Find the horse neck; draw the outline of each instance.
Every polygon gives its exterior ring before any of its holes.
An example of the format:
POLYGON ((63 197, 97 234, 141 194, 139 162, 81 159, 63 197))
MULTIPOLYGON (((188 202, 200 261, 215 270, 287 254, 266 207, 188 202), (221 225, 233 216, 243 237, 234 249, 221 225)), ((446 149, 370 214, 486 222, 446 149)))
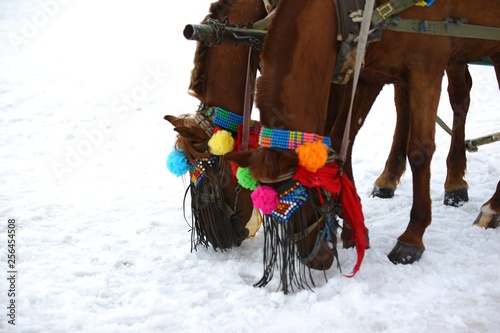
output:
POLYGON ((302 131, 323 134, 328 104, 330 83, 333 72, 338 47, 336 41, 336 18, 333 1, 329 0, 309 1, 305 3, 301 0, 288 0, 278 5, 277 12, 267 36, 262 55, 262 74, 257 83, 258 93, 256 103, 261 113, 261 121, 264 126, 284 128, 295 131, 302 131), (296 22, 305 23, 298 26, 296 22))
MULTIPOLYGON (((207 51, 205 69, 203 76, 205 80, 205 92, 203 96, 198 96, 201 103, 210 106, 217 106, 234 113, 242 115, 244 110, 244 103, 246 92, 246 81, 248 74, 254 81, 256 74, 259 55, 257 51, 252 51, 251 58, 251 68, 247 74, 249 52, 250 48, 244 44, 237 45, 223 42, 222 44, 210 47, 207 51)), ((223 7, 212 6, 212 15, 221 22, 227 19, 227 22, 232 25, 247 25, 255 22, 265 17, 267 13, 262 0, 238 0, 234 1, 226 0, 219 3, 233 3, 223 11, 219 9, 223 7)), ((253 92, 253 84, 249 90, 253 92)))
MULTIPOLYGON (((206 94, 201 103, 210 106, 217 106, 234 113, 241 115, 243 114, 246 86, 247 75, 254 79, 256 75, 256 68, 252 68, 247 74, 247 67, 249 52, 249 47, 241 45, 228 45, 213 46, 209 58, 206 75, 206 94)), ((255 54, 252 57, 252 63, 256 63, 255 54)), ((252 85, 249 92, 254 90, 252 85)))

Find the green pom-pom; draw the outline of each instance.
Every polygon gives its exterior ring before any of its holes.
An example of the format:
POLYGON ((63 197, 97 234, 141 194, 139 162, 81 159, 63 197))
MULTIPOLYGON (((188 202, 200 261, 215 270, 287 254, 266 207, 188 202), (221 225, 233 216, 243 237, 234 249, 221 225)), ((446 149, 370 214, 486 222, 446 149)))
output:
POLYGON ((252 178, 249 168, 243 168, 239 167, 237 170, 236 177, 240 185, 245 188, 253 191, 257 188, 258 184, 256 180, 252 178))

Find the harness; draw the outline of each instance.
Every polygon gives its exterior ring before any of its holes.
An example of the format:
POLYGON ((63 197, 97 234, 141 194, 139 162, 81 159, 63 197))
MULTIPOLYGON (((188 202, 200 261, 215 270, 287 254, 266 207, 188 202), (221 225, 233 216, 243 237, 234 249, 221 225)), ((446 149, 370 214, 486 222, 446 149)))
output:
MULTIPOLYGON (((368 42, 372 42, 380 39, 382 29, 395 31, 465 38, 472 38, 490 40, 500 40, 500 28, 472 25, 466 23, 466 19, 455 20, 449 19, 442 21, 430 21, 414 19, 402 19, 393 15, 413 6, 431 6, 435 0, 420 1, 416 0, 391 0, 376 8, 373 0, 374 11, 364 16, 364 10, 360 9, 361 3, 365 3, 365 0, 334 0, 336 8, 338 29, 339 33, 337 39, 342 42, 337 58, 337 62, 334 71, 332 82, 339 84, 346 84, 354 74, 353 91, 351 98, 351 104, 345 129, 340 156, 344 160, 348 142, 349 126, 357 80, 364 56, 358 57, 357 53, 364 53, 364 45, 358 45, 359 38, 368 36, 368 42), (361 32, 358 22, 365 24, 370 21, 372 30, 361 32)), ((499 132, 474 139, 465 141, 466 150, 470 152, 478 152, 478 146, 500 140, 499 132)), ((437 116, 437 123, 447 132, 451 135, 451 129, 437 116)), ((492 65, 491 59, 487 57, 475 63, 492 65)))
MULTIPOLYGON (((413 6, 431 6, 436 0, 391 0, 379 6, 375 5, 371 21, 371 28, 367 42, 380 41, 382 30, 435 35, 464 38, 471 38, 500 41, 500 28, 474 25, 468 24, 466 19, 453 20, 450 18, 443 21, 433 21, 414 19, 403 19, 395 15, 413 6)), ((350 80, 353 73, 354 63, 354 56, 360 32, 360 23, 363 18, 363 7, 366 0, 334 0, 336 8, 338 27, 339 32, 337 39, 342 42, 332 80, 333 83, 344 84, 350 80)))

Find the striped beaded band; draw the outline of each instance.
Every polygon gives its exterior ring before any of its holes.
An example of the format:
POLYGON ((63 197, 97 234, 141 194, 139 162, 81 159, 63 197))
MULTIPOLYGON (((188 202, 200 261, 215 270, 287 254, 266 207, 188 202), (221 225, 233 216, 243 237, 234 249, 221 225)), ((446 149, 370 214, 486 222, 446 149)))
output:
POLYGON ((201 103, 198 107, 198 111, 195 116, 195 120, 199 127, 204 130, 207 135, 210 136, 213 134, 213 128, 212 124, 215 112, 215 108, 213 107, 208 107, 201 103))
MULTIPOLYGON (((221 128, 232 131, 237 133, 239 125, 243 123, 243 116, 228 111, 218 106, 215 110, 215 116, 213 120, 213 123, 221 128)), ((259 133, 261 128, 259 121, 250 120, 250 131, 255 133, 259 133)))
POLYGON ((239 125, 243 123, 243 116, 228 111, 218 106, 215 111, 214 124, 224 129, 232 131, 237 132, 239 125))
POLYGON ((259 146, 267 148, 273 148, 290 150, 294 150, 299 147, 305 143, 312 143, 317 141, 321 141, 330 147, 332 142, 328 136, 323 136, 316 134, 296 131, 284 130, 268 128, 262 126, 261 130, 259 134, 259 146))

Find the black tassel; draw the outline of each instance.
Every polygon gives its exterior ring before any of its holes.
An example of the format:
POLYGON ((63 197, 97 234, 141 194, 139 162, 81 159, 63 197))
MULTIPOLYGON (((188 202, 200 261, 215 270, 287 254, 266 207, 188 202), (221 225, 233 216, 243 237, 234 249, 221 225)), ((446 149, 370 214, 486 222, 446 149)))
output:
POLYGON ((191 198, 192 224, 191 225, 191 251, 196 249, 200 245, 208 249, 211 245, 215 251, 219 250, 223 251, 231 248, 235 246, 240 246, 242 241, 248 236, 248 230, 241 228, 241 214, 237 212, 232 212, 225 201, 223 190, 224 186, 224 173, 227 165, 218 157, 217 161, 213 167, 206 170, 206 174, 196 187, 192 183, 189 187, 191 198))
MULTIPOLYGON (((316 286, 310 270, 305 259, 300 257, 299 253, 310 253, 314 247, 307 244, 307 237, 300 237, 294 240, 294 234, 303 235, 307 235, 307 219, 305 215, 304 206, 302 206, 293 214, 288 222, 282 222, 270 215, 264 215, 264 241, 263 260, 264 272, 262 278, 253 286, 257 287, 264 287, 272 280, 276 269, 280 277, 280 286, 285 295, 296 290, 311 289, 316 286)), ((314 207, 316 214, 316 221, 322 218, 325 219, 325 226, 322 230, 318 230, 317 241, 319 246, 324 239, 332 239, 337 237, 328 233, 336 233, 338 223, 335 216, 333 207, 333 203, 328 196, 325 204, 323 207, 314 207)), ((340 268, 337 251, 335 245, 331 251, 332 255, 337 262, 337 267, 340 268)), ((316 191, 309 191, 311 202, 317 201, 317 196, 316 191)), ((326 281, 326 271, 324 275, 326 281)))

